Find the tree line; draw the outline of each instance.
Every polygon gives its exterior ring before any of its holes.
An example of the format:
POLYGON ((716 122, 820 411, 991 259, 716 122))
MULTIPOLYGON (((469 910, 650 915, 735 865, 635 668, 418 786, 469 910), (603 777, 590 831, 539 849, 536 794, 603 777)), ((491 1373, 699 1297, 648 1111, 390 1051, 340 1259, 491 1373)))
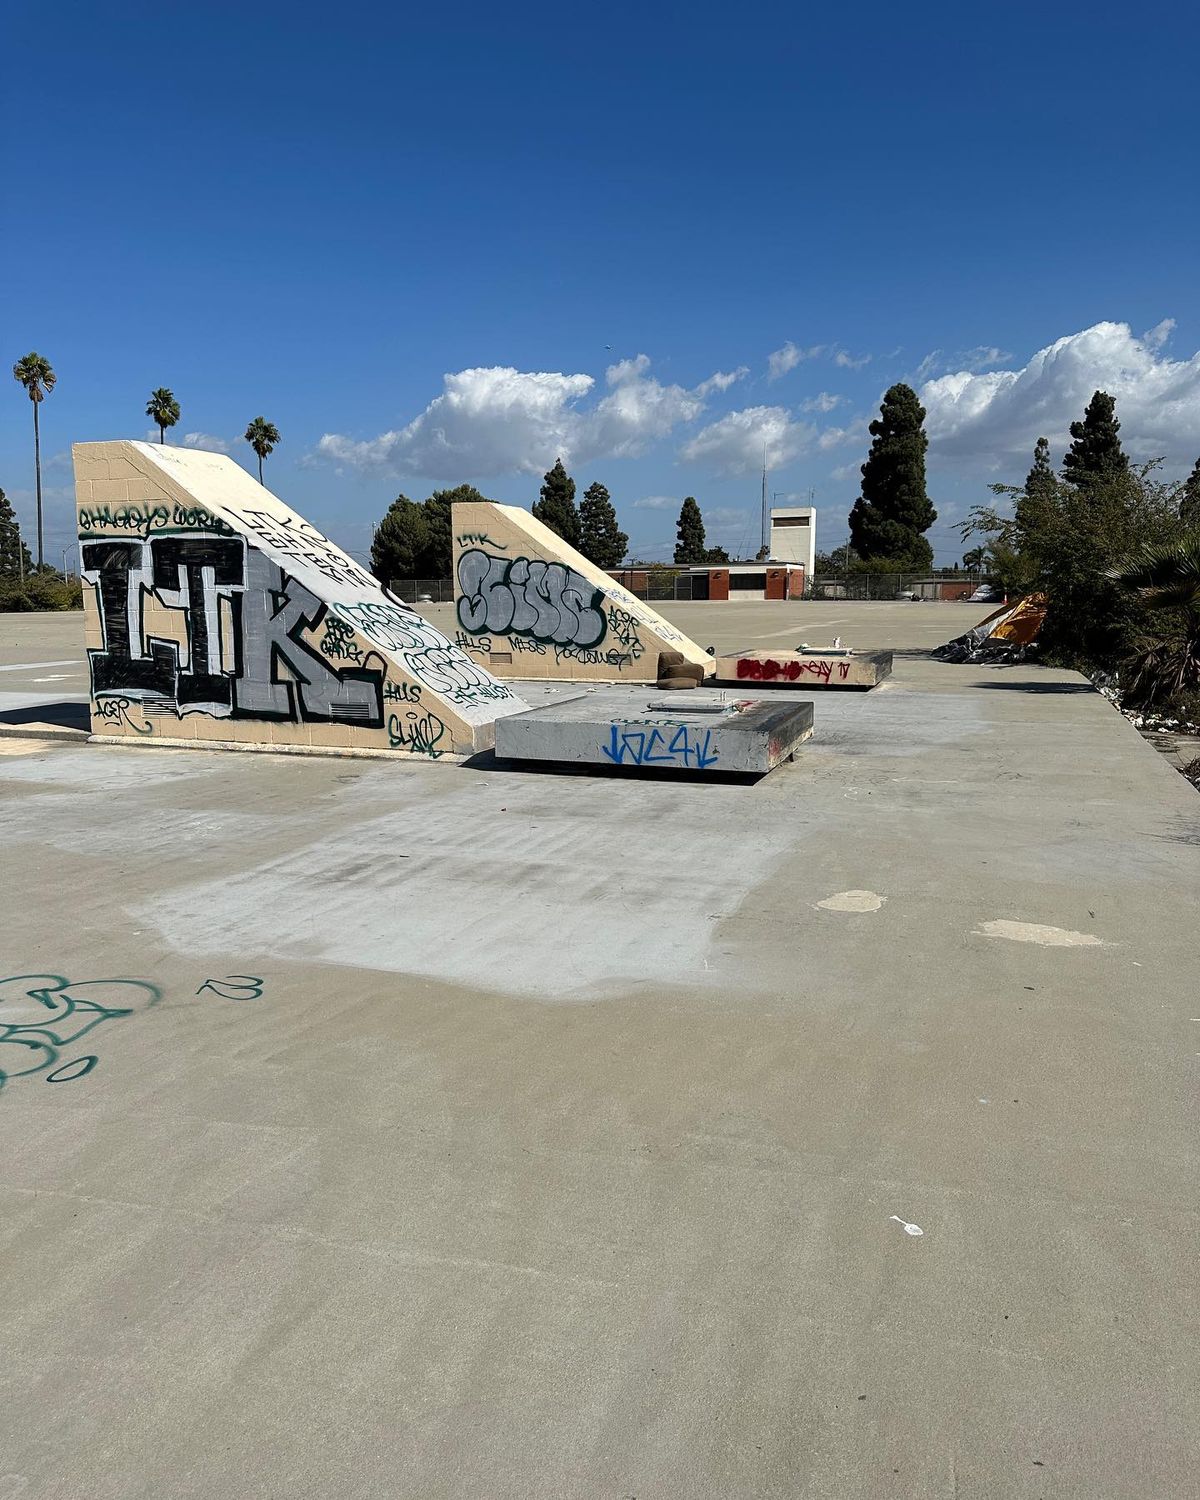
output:
POLYGON ((1168 482, 1160 476, 1161 458, 1135 465, 1123 449, 1114 397, 1097 389, 1081 417, 1070 425, 1070 443, 1056 472, 1047 439, 1038 437, 1023 484, 995 483, 989 489, 1007 506, 975 506, 960 529, 964 538, 981 537, 989 572, 1011 597, 1038 591, 1046 596, 1048 609, 1040 640, 1047 661, 1115 678, 1126 703, 1170 705, 1200 721, 1200 458, 1186 479, 1168 482))
MULTIPOLYGON (((33 409, 37 559, 34 566, 20 535, 19 525, 11 505, 0 490, 0 582, 15 580, 23 584, 28 572, 47 572, 58 575, 45 561, 40 428, 41 406, 57 386, 57 375, 49 360, 34 350, 13 364, 13 377, 25 390, 33 409)), ((165 432, 181 420, 181 406, 170 387, 157 387, 150 393, 145 412, 159 429, 160 443, 165 443, 165 432)), ((250 421, 243 437, 257 455, 259 483, 263 483, 263 462, 282 441, 278 428, 260 415, 250 421)))
MULTIPOLYGON (((401 578, 441 579, 451 575, 453 547, 451 512, 453 504, 488 501, 474 486, 464 483, 450 489, 438 490, 419 503, 400 493, 374 530, 371 548, 371 571, 384 584, 401 578)), ((532 507, 532 514, 597 565, 607 569, 617 567, 624 557, 629 538, 619 527, 608 489, 598 481, 591 483, 577 506, 575 482, 559 458, 543 479, 538 500, 532 507)))

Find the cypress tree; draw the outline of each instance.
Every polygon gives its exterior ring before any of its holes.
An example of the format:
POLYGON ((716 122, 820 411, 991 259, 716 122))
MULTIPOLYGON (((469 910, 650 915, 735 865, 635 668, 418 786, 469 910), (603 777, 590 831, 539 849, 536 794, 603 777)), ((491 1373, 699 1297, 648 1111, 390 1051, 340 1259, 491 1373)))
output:
POLYGON ((869 428, 873 441, 866 461, 862 466, 861 494, 849 514, 850 544, 863 561, 900 564, 915 571, 931 567, 934 553, 924 534, 938 516, 926 493, 925 457, 928 441, 922 425, 926 414, 913 389, 902 383, 891 386, 883 398, 880 417, 872 421, 869 428))
POLYGON ((1039 436, 1035 445, 1033 465, 1027 475, 1023 489, 1016 499, 1014 515, 1022 548, 1027 548, 1043 529, 1058 505, 1058 481, 1050 463, 1048 439, 1039 436))
POLYGON ((21 537, 19 523, 13 508, 4 491, 0 488, 0 579, 17 580, 32 573, 32 559, 21 537))
POLYGON ((700 509, 694 497, 687 496, 682 503, 677 525, 677 541, 674 551, 675 564, 699 565, 705 562, 707 553, 705 537, 705 529, 700 509))
POLYGON ((540 499, 532 506, 532 514, 560 536, 572 547, 578 548, 581 540, 581 528, 580 515, 575 502, 575 481, 567 474, 560 457, 551 470, 546 473, 540 491, 540 499))
POLYGON ((371 570, 375 577, 385 585, 394 580, 421 576, 419 570, 427 555, 429 540, 423 507, 402 494, 393 502, 373 533, 371 548, 371 570))
POLYGON ((619 529, 616 514, 606 487, 595 481, 585 492, 579 508, 581 536, 579 548, 583 555, 598 566, 607 569, 617 568, 624 558, 628 543, 628 535, 619 529))
POLYGON ((457 503, 481 502, 487 499, 471 484, 462 484, 451 489, 434 491, 425 501, 422 508, 426 532, 426 548, 419 562, 420 576, 432 579, 450 578, 453 564, 453 533, 452 506, 457 503))
POLYGON ((1120 424, 1115 415, 1115 399, 1107 393, 1097 389, 1088 404, 1082 421, 1073 422, 1070 427, 1072 442, 1063 459, 1062 468, 1064 479, 1083 491, 1094 481, 1123 477, 1129 470, 1128 459, 1121 446, 1119 435, 1120 424))
POLYGON ((1189 530, 1195 528, 1200 529, 1200 458, 1198 458, 1195 465, 1184 486, 1180 504, 1180 520, 1189 530))

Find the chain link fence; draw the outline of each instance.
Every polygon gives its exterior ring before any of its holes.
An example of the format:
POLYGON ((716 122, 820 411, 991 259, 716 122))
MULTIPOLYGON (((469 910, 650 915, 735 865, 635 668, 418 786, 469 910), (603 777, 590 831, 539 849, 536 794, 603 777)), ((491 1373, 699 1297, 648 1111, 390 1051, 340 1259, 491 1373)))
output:
MULTIPOLYGON (((892 601, 909 599, 950 601, 969 598, 977 589, 990 587, 982 575, 945 572, 941 574, 915 574, 855 572, 843 575, 823 574, 814 576, 807 585, 804 598, 811 600, 892 601)), ((709 598, 709 576, 666 567, 622 569, 616 573, 616 581, 637 597, 648 602, 704 601, 709 598)), ((392 594, 408 603, 453 603, 455 596, 453 578, 434 579, 396 579, 388 585, 392 594)), ((735 580, 731 580, 731 597, 736 601, 738 591, 735 580)), ((991 589, 999 601, 1000 591, 991 589)))
POLYGON ((421 603, 454 603, 454 582, 452 578, 442 579, 399 579, 391 581, 388 586, 391 593, 398 598, 410 604, 421 603))
POLYGON ((999 600, 1001 596, 982 575, 955 572, 907 574, 891 572, 855 572, 842 575, 824 574, 815 575, 806 589, 805 597, 812 600, 884 601, 913 600, 950 602, 969 599, 979 589, 989 590, 999 600))

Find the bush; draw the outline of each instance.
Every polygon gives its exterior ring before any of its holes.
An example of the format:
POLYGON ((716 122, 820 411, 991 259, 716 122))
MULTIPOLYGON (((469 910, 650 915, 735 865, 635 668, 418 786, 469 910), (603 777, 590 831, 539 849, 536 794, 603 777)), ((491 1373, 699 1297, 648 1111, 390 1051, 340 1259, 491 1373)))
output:
POLYGON ((0 612, 59 611, 83 609, 82 582, 77 578, 65 579, 55 572, 47 570, 28 574, 23 584, 13 579, 0 580, 0 612))
POLYGON ((36 608, 25 588, 17 582, 8 580, 0 580, 0 612, 30 612, 36 608))

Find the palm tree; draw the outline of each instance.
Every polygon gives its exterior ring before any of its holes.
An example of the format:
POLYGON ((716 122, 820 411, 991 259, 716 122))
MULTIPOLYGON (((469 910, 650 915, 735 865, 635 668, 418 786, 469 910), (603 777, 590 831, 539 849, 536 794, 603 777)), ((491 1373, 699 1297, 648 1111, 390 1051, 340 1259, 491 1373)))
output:
POLYGON ((279 432, 273 423, 267 422, 261 415, 250 422, 244 435, 245 439, 252 447, 258 456, 259 483, 263 483, 263 460, 270 455, 281 440, 279 432))
POLYGON ((159 428, 160 434, 160 444, 165 443, 165 429, 173 426, 179 421, 181 413, 180 406, 170 389, 160 387, 152 391, 146 408, 146 415, 152 419, 159 428))
POLYGON ((1170 632, 1144 642, 1131 663, 1130 696, 1140 702, 1168 701, 1200 686, 1200 533, 1193 533, 1174 543, 1145 547, 1107 574, 1127 593, 1136 595, 1149 613, 1166 616, 1164 623, 1170 632))
POLYGON ((42 569, 44 562, 43 516, 40 453, 39 405, 56 385, 56 375, 47 359, 32 351, 13 365, 13 377, 24 386, 33 406, 35 445, 35 468, 38 568, 42 569))

